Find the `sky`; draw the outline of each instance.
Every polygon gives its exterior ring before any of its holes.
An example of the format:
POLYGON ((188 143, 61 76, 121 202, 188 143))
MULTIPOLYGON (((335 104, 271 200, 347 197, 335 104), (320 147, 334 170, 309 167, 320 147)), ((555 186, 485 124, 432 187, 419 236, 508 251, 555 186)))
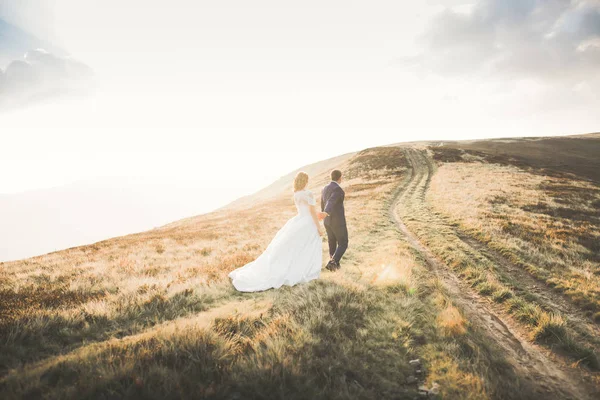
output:
POLYGON ((97 89, 92 97, 35 106, 1 115, 4 147, 0 167, 12 174, 1 176, 0 194, 58 185, 97 176, 145 175, 238 186, 246 190, 257 189, 298 166, 365 147, 410 140, 583 133, 598 130, 600 51, 600 3, 596 1, 509 0, 400 2, 316 1, 174 1, 4 0, 0 17, 16 22, 25 29, 64 48, 95 70, 97 89))
POLYGON ((543 136, 600 131, 600 0, 588 0, 368 1, 292 1, 108 0, 2 0, 0 18, 57 45, 94 70, 94 92, 88 96, 48 101, 20 109, 0 111, 0 194, 11 194, 98 179, 142 177, 158 179, 206 194, 212 200, 198 206, 199 213, 255 191, 300 166, 367 147, 414 140, 447 140, 515 136, 543 136))

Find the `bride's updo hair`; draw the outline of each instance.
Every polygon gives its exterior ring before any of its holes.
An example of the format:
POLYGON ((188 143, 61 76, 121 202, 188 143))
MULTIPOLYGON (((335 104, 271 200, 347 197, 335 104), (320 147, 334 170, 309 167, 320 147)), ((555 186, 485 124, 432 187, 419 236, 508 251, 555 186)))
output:
POLYGON ((298 172, 294 180, 294 192, 296 192, 302 190, 307 186, 309 178, 307 174, 305 172, 301 171, 302 172, 298 172))

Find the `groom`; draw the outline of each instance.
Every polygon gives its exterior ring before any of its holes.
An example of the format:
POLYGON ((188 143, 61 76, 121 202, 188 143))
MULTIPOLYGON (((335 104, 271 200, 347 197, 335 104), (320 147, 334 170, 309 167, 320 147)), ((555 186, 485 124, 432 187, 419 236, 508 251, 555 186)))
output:
POLYGON ((322 215, 324 218, 324 225, 328 236, 329 252, 331 258, 326 267, 329 271, 337 271, 340 267, 340 261, 348 246, 348 233, 346 223, 344 207, 344 201, 345 193, 340 185, 342 177, 341 171, 334 169, 331 173, 331 182, 322 189, 321 204, 322 215))

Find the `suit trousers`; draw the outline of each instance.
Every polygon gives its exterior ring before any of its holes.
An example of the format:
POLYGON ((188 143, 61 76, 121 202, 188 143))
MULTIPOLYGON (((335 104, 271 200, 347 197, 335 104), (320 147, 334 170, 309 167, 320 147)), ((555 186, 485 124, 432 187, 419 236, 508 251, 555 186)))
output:
POLYGON ((327 233, 328 239, 329 249, 329 253, 332 259, 338 264, 348 247, 348 235, 347 226, 345 225, 337 226, 339 225, 330 225, 326 224, 325 227, 327 233))

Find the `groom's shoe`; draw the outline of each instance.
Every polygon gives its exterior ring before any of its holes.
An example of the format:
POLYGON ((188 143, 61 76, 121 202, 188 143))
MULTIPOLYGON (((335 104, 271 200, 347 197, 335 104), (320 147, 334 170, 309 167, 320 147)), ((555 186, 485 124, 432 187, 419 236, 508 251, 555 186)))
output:
POLYGON ((333 272, 337 271, 340 267, 339 263, 338 263, 333 259, 329 261, 326 267, 328 270, 333 272))
POLYGON ((334 271, 337 269, 336 266, 336 264, 334 260, 331 260, 327 263, 326 268, 326 269, 333 272, 334 271))

